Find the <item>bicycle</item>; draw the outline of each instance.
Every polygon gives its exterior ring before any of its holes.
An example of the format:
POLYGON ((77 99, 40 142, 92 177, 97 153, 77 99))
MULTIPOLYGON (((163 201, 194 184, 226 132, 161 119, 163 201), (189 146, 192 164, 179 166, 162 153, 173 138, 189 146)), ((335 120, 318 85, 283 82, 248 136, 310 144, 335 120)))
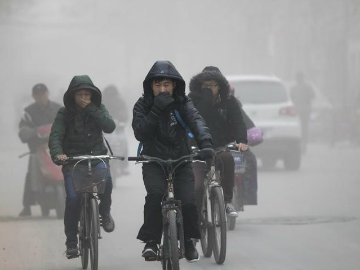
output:
MULTIPOLYGON (((225 206, 223 192, 220 182, 219 175, 216 170, 214 161, 213 159, 209 173, 207 172, 203 180, 202 194, 200 210, 200 225, 201 239, 200 241, 204 257, 209 257, 214 253, 214 258, 217 264, 223 264, 226 256, 226 223, 225 206)), ((192 149, 196 152, 196 147, 192 149)), ((218 151, 214 153, 220 152, 218 151)))
POLYGON ((197 154, 191 154, 189 155, 183 156, 175 160, 170 160, 172 159, 165 160, 155 157, 144 155, 137 157, 128 157, 128 161, 136 161, 140 163, 147 163, 154 162, 160 165, 163 169, 166 175, 167 189, 166 198, 161 203, 163 221, 162 240, 159 250, 157 260, 161 261, 163 270, 176 270, 180 269, 179 263, 179 259, 183 258, 185 253, 183 220, 181 208, 181 201, 175 200, 174 195, 173 179, 176 169, 183 164, 192 162, 196 160, 197 154))
MULTIPOLYGON (((205 257, 210 257, 213 253, 216 264, 223 264, 226 257, 227 233, 227 225, 235 227, 236 217, 232 217, 226 214, 223 190, 221 186, 221 179, 219 170, 215 166, 215 159, 212 162, 210 171, 205 176, 202 185, 202 195, 200 206, 200 221, 201 243, 202 250, 205 257)), ((224 151, 230 151, 233 153, 240 153, 232 149, 238 149, 232 144, 230 144, 225 147, 219 148, 215 151, 215 155, 224 151)), ((196 152, 196 147, 192 149, 196 152)), ((195 169, 201 169, 200 167, 195 169)), ((199 176, 202 176, 200 172, 199 176)))
POLYGON ((78 156, 68 157, 67 161, 78 161, 74 164, 72 172, 72 178, 75 191, 82 193, 81 202, 80 220, 78 229, 79 239, 79 246, 82 268, 87 270, 90 252, 90 256, 91 270, 98 270, 98 239, 102 239, 100 230, 101 220, 99 214, 98 200, 99 200, 98 194, 102 194, 105 189, 105 183, 108 170, 108 166, 104 160, 117 159, 124 160, 124 157, 105 155, 82 155, 78 156), (92 162, 92 161, 96 160, 104 164, 101 168, 97 168, 94 172, 92 162), (86 161, 86 166, 80 163, 86 161))

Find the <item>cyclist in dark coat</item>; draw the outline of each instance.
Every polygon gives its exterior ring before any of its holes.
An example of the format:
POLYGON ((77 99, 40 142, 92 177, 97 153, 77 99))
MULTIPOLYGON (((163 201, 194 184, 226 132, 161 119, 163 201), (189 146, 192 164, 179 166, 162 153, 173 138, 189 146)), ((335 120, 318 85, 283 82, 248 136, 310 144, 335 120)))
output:
POLYGON ((31 216, 31 205, 35 204, 37 200, 37 195, 41 188, 41 181, 39 181, 42 176, 38 163, 36 153, 38 146, 47 142, 49 138, 43 138, 37 134, 36 129, 41 126, 50 124, 54 121, 57 111, 62 106, 48 99, 49 92, 45 84, 39 83, 32 88, 32 95, 35 101, 35 102, 24 109, 24 114, 19 124, 19 137, 23 143, 27 143, 30 151, 28 170, 26 175, 23 199, 23 209, 19 215, 22 216, 31 216))
MULTIPOLYGON (((143 143, 142 154, 158 157, 164 159, 176 159, 184 155, 190 154, 190 149, 188 144, 187 133, 174 114, 174 109, 178 110, 183 121, 191 130, 200 149, 211 148, 203 158, 208 159, 212 158, 213 153, 212 146, 212 139, 203 119, 185 94, 185 81, 170 61, 158 61, 152 66, 143 83, 144 94, 136 103, 133 110, 133 120, 132 125, 136 139, 143 143)), ((161 168, 155 163, 143 164, 143 179, 147 194, 144 209, 144 223, 136 237, 146 243, 142 256, 148 260, 155 259, 161 239, 162 224, 161 209, 161 202, 166 189, 165 175, 161 168)), ((191 164, 187 164, 177 169, 174 181, 175 195, 182 203, 185 245, 185 257, 190 261, 198 260, 199 256, 191 238, 199 239, 200 235, 194 193, 194 179, 191 164)))
MULTIPOLYGON (((59 165, 63 165, 62 169, 64 176, 66 195, 66 202, 64 222, 65 228, 67 250, 66 254, 69 259, 78 256, 77 239, 78 222, 80 217, 80 205, 81 197, 79 193, 75 192, 72 182, 72 174, 71 170, 74 164, 69 163, 65 163, 68 156, 85 155, 101 155, 107 153, 107 149, 104 144, 103 136, 103 132, 110 133, 115 129, 115 123, 105 107, 101 102, 102 98, 101 92, 93 83, 87 75, 81 75, 73 78, 63 98, 65 107, 62 107, 58 112, 51 131, 49 142, 50 153, 53 161, 59 165)), ((99 195, 101 201, 99 207, 99 211, 103 221, 103 228, 106 232, 110 232, 114 230, 114 222, 110 213, 112 184, 109 166, 107 166, 107 172, 106 185, 104 193, 99 195)), ((103 163, 99 162, 94 169, 102 169, 103 163)))
MULTIPOLYGON (((235 141, 238 147, 239 151, 245 151, 248 149, 247 142, 247 130, 242 115, 240 102, 234 96, 230 95, 230 87, 228 82, 217 67, 208 66, 203 71, 192 78, 189 85, 190 91, 189 97, 191 98, 199 112, 203 117, 210 130, 213 140, 215 148, 222 147, 230 143, 235 141)), ((223 188, 227 214, 237 217, 237 212, 231 203, 233 195, 234 179, 234 161, 230 152, 221 152, 216 157, 216 165, 220 170, 222 176, 222 180, 221 184, 223 188)))

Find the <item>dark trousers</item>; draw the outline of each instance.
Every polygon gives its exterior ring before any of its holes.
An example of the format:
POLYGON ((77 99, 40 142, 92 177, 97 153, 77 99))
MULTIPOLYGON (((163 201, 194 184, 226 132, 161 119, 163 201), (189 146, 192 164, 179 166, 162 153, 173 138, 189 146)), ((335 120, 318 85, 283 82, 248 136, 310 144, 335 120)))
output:
MULTIPOLYGON (((166 194, 167 185, 164 172, 160 166, 156 164, 143 164, 143 179, 147 194, 145 198, 144 213, 144 222, 139 231, 137 238, 145 242, 152 240, 158 243, 161 243, 162 227, 162 223, 161 202, 166 194)), ((181 200, 185 238, 200 238, 200 233, 198 223, 198 217, 194 193, 194 178, 191 165, 187 164, 177 169, 174 178, 174 192, 176 200, 181 200)))
POLYGON ((215 160, 216 167, 220 172, 221 181, 221 185, 223 189, 224 196, 224 200, 226 203, 230 203, 232 201, 234 184, 234 166, 235 166, 233 157, 231 153, 232 152, 225 151, 217 154, 215 160))
POLYGON ((25 183, 23 197, 23 204, 24 208, 29 207, 32 205, 34 205, 36 202, 36 192, 32 190, 31 186, 30 175, 29 177, 29 172, 27 172, 25 180, 25 183))
POLYGON ((29 207, 32 205, 34 205, 38 202, 44 187, 44 182, 43 175, 40 169, 39 164, 39 160, 36 154, 34 153, 30 153, 28 161, 28 168, 25 180, 24 190, 23 197, 23 204, 24 208, 29 207))
MULTIPOLYGON (((72 171, 68 171, 64 173, 64 177, 66 196, 66 202, 64 220, 66 240, 66 245, 76 245, 78 242, 77 233, 80 216, 81 193, 75 192, 72 181, 72 171)), ((99 194, 100 202, 99 207, 99 211, 101 215, 106 215, 110 213, 111 204, 112 182, 109 166, 108 165, 105 190, 103 194, 99 194)), ((95 169, 105 166, 103 163, 99 163, 95 168, 95 169)))

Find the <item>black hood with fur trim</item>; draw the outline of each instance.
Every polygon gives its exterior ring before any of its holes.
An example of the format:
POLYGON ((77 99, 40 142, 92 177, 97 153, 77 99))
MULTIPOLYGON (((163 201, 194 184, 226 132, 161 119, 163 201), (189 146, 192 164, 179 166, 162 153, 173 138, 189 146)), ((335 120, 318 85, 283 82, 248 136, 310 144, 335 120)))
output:
POLYGON ((219 68, 212 66, 208 66, 204 68, 202 72, 194 76, 190 81, 189 88, 190 92, 196 92, 201 90, 202 83, 206 81, 213 80, 217 82, 220 88, 219 92, 221 100, 222 101, 224 101, 228 99, 230 95, 230 86, 227 80, 220 71, 219 68))
POLYGON ((189 96, 205 121, 210 130, 215 148, 216 147, 221 147, 231 142, 235 141, 238 143, 247 143, 246 127, 241 112, 241 104, 235 97, 230 95, 230 87, 228 82, 217 67, 208 66, 200 73, 196 75, 191 79, 189 87, 190 88, 190 92, 189 96), (206 91, 201 88, 204 81, 215 80, 219 86, 219 98, 213 103, 212 95, 211 91, 206 91))
POLYGON ((92 103, 93 103, 98 107, 101 105, 102 97, 101 91, 94 85, 92 81, 88 75, 76 75, 78 76, 74 76, 70 83, 68 88, 64 95, 63 100, 65 107, 66 108, 70 111, 74 110, 75 108, 75 104, 74 95, 76 91, 81 90, 90 90, 92 94, 91 99, 92 103))
POLYGON ((152 89, 151 84, 154 78, 168 78, 173 80, 176 84, 173 95, 176 101, 181 97, 185 97, 185 81, 175 67, 170 61, 156 61, 151 68, 143 82, 144 95, 144 99, 146 103, 152 103, 154 98, 152 89))

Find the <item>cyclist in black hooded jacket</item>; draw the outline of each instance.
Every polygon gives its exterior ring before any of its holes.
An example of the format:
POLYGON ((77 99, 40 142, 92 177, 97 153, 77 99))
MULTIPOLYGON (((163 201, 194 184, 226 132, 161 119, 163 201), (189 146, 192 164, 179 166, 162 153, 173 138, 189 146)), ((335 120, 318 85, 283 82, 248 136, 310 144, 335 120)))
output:
MULTIPOLYGON (((191 98, 199 112, 203 117, 210 130, 215 148, 222 147, 228 144, 234 142, 236 143, 239 151, 248 151, 247 138, 247 130, 242 115, 241 104, 234 96, 230 95, 230 86, 228 82, 217 67, 207 66, 203 71, 192 78, 189 85, 190 91, 189 97, 191 98)), ((236 217, 238 214, 234 207, 231 203, 233 195, 234 179, 234 161, 230 152, 225 151, 216 155, 216 167, 219 168, 222 178, 221 184, 223 188, 227 214, 236 217)))
MULTIPOLYGON (((133 120, 132 125, 136 139, 143 143, 142 154, 158 157, 164 159, 176 159, 184 155, 190 154, 186 131, 176 118, 174 110, 178 111, 183 121, 191 130, 200 149, 208 148, 210 150, 203 152, 203 159, 211 159, 213 155, 212 144, 212 138, 202 118, 189 99, 185 94, 185 81, 170 61, 158 61, 152 66, 143 83, 144 94, 136 103, 133 110, 133 120)), ((155 260, 161 239, 162 224, 161 209, 161 202, 166 189, 165 175, 160 166, 153 163, 143 164, 143 179, 147 193, 144 208, 144 222, 138 234, 137 238, 146 243, 142 255, 147 260, 155 260)), ((191 164, 185 164, 176 171, 174 182, 175 195, 182 203, 185 245, 185 256, 188 261, 198 261, 199 256, 191 238, 200 239, 197 212, 194 193, 194 179, 191 164)))

